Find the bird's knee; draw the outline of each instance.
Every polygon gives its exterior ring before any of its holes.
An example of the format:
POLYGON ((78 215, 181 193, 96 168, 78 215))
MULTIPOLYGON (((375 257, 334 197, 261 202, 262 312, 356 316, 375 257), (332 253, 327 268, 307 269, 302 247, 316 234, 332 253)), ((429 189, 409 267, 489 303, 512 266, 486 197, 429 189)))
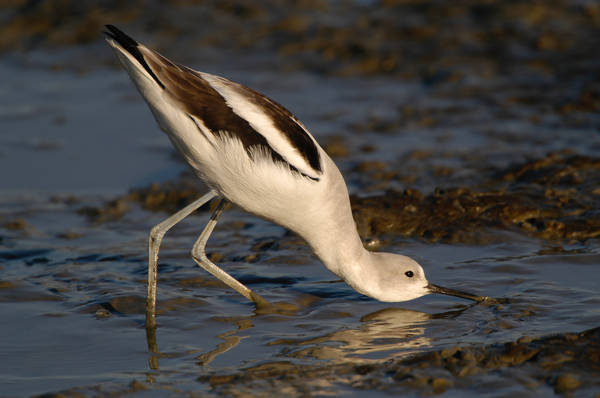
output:
POLYGON ((153 227, 150 231, 149 237, 149 241, 152 243, 162 240, 162 239, 164 235, 164 231, 160 228, 160 224, 158 224, 153 227))
POLYGON ((206 261, 207 259, 206 255, 204 251, 198 248, 194 247, 191 251, 191 257, 197 262, 201 263, 206 261))

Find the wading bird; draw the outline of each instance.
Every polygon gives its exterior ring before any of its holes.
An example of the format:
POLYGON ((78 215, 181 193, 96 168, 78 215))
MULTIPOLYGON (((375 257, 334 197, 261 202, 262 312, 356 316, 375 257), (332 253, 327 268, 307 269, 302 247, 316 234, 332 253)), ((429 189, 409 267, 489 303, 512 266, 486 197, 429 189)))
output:
POLYGON ((441 293, 482 302, 488 298, 429 284, 421 266, 411 258, 402 255, 368 251, 363 246, 353 219, 346 184, 338 168, 300 121, 284 107, 256 91, 221 77, 197 71, 170 61, 155 51, 139 43, 112 25, 107 25, 107 40, 150 108, 158 124, 194 172, 211 189, 206 194, 154 227, 150 232, 149 243, 148 294, 146 313, 147 326, 155 326, 157 270, 159 245, 164 235, 170 228, 211 199, 218 198, 219 202, 207 225, 192 248, 191 255, 197 264, 258 305, 267 305, 266 301, 209 260, 205 254, 206 243, 225 205, 230 202, 253 214, 292 230, 305 239, 326 267, 360 293, 385 302, 407 301, 431 293, 441 293))

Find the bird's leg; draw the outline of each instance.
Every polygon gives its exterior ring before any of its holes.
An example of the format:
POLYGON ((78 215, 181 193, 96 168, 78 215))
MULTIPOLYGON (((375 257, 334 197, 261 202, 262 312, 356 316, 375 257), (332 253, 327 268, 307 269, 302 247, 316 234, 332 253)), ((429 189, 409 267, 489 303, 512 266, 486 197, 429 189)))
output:
POLYGON ((211 191, 201 197, 177 212, 152 228, 150 232, 149 239, 148 279, 148 289, 146 307, 146 328, 156 328, 156 298, 157 278, 158 256, 160 244, 166 232, 175 225, 217 195, 216 191, 211 191))
POLYGON ((248 299, 252 301, 259 307, 269 305, 269 303, 259 295, 255 293, 212 262, 207 257, 205 253, 205 248, 207 241, 224 209, 230 203, 225 200, 221 200, 217 206, 207 225, 194 245, 191 252, 192 257, 198 265, 229 286, 248 299))

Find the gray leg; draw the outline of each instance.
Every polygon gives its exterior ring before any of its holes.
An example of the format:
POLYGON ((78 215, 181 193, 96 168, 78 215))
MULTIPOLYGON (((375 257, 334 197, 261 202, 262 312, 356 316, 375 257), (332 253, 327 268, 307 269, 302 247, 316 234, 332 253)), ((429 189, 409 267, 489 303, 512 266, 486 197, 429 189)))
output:
POLYGON ((185 218, 204 204, 217 196, 216 192, 212 190, 209 192, 152 228, 149 237, 148 283, 148 288, 146 308, 146 328, 152 328, 156 327, 156 299, 157 273, 159 246, 166 232, 176 224, 185 218))
POLYGON ((229 203, 225 200, 221 200, 209 221, 207 225, 194 245, 191 252, 192 257, 198 265, 229 286, 248 299, 260 306, 268 305, 268 302, 260 296, 249 289, 226 272, 217 266, 206 257, 205 248, 207 241, 224 209, 229 203))

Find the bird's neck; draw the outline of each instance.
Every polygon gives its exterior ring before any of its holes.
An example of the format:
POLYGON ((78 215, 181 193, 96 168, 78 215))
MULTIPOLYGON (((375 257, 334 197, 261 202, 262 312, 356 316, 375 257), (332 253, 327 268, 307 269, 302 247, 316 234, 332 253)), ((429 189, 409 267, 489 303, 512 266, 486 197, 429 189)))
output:
POLYGON ((315 253, 329 270, 346 280, 350 277, 350 273, 355 273, 360 266, 364 261, 363 259, 370 254, 364 247, 358 234, 353 219, 346 227, 333 229, 318 236, 313 236, 307 240, 315 252, 315 253))
POLYGON ((351 209, 347 188, 343 177, 333 162, 326 153, 321 153, 328 180, 320 181, 326 188, 318 194, 318 198, 308 202, 313 204, 306 208, 301 221, 289 226, 307 241, 315 253, 329 270, 346 281, 356 289, 355 285, 369 268, 372 254, 365 249, 358 233, 351 209))
POLYGON ((304 224, 309 229, 302 231, 297 231, 309 244, 317 256, 330 271, 348 282, 359 277, 359 273, 365 270, 363 265, 370 263, 370 253, 364 247, 356 227, 352 214, 348 197, 336 203, 334 201, 324 202, 327 209, 321 207, 320 217, 314 217, 313 222, 304 224))

